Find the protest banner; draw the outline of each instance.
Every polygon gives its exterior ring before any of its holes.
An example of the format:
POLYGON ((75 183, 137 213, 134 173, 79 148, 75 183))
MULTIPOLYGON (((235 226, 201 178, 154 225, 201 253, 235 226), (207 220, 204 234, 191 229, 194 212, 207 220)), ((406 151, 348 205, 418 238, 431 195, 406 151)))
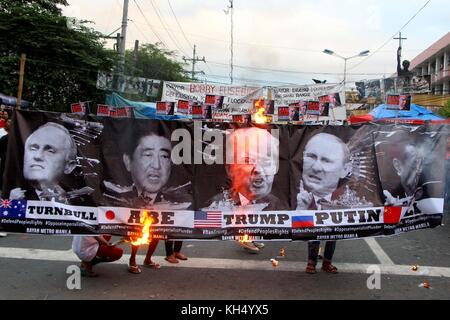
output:
POLYGON ((443 217, 446 153, 448 130, 445 125, 391 125, 371 124, 358 127, 312 126, 270 124, 186 122, 103 117, 83 117, 79 115, 17 110, 11 131, 0 220, 0 231, 48 235, 107 234, 129 237, 139 235, 142 229, 143 217, 151 217, 151 236, 162 239, 210 239, 233 240, 247 236, 249 240, 336 240, 388 235, 440 226, 443 217), (37 150, 53 147, 54 152, 36 154, 37 150), (319 165, 323 168, 319 173, 315 168, 319 165), (250 174, 255 167, 259 173, 250 174))

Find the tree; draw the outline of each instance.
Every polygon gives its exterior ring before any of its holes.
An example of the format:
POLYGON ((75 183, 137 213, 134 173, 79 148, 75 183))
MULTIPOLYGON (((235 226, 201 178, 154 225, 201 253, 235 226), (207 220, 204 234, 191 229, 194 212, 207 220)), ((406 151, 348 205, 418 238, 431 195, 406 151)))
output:
POLYGON ((23 99, 28 100, 39 109, 58 111, 66 111, 70 103, 80 101, 103 101, 103 93, 96 88, 97 75, 99 70, 112 72, 117 60, 117 55, 114 51, 105 49, 102 41, 101 34, 87 27, 87 21, 83 21, 80 27, 76 30, 68 28, 67 18, 63 16, 57 5, 67 5, 66 0, 0 0, 0 92, 15 96, 17 95, 19 62, 20 54, 24 52, 27 56, 25 71, 23 99))
POLYGON ((439 108, 438 113, 440 115, 447 118, 450 118, 450 98, 444 105, 443 107, 439 108))
MULTIPOLYGON (((170 81, 189 81, 184 72, 184 64, 180 62, 175 61, 174 56, 174 52, 161 48, 159 43, 155 44, 145 44, 139 47, 139 48, 136 54, 134 50, 127 50, 125 58, 125 74, 128 76, 170 81)), ((134 99, 148 99, 148 97, 124 94, 127 98, 134 99)))
POLYGON ((159 43, 154 44, 145 44, 139 47, 135 60, 135 50, 126 50, 126 74, 139 77, 171 81, 187 81, 188 79, 184 73, 183 64, 174 60, 174 52, 161 48, 159 43))

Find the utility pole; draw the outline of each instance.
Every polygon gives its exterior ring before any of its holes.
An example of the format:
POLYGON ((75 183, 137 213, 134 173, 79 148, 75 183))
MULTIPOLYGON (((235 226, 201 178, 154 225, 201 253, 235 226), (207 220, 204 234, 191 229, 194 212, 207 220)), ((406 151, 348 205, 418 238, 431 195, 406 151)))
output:
POLYGON ((123 10, 123 14, 121 30, 121 39, 119 49, 120 58, 119 67, 119 80, 116 85, 116 90, 120 90, 120 84, 122 81, 124 77, 125 69, 125 54, 126 36, 127 30, 128 14, 128 10, 129 0, 124 0, 123 10))
POLYGON ((195 66, 196 62, 202 61, 202 62, 206 63, 206 61, 204 55, 202 59, 201 59, 197 56, 196 58, 196 45, 194 45, 193 48, 193 57, 191 58, 187 58, 184 56, 183 55, 183 59, 186 63, 186 61, 192 61, 192 67, 191 76, 191 80, 194 80, 195 78, 195 74, 204 74, 204 72, 202 71, 195 71, 195 66))
POLYGON ((231 29, 230 34, 231 32, 230 47, 230 81, 232 85, 233 83, 233 67, 234 45, 233 28, 234 30, 233 15, 233 11, 234 7, 233 4, 233 0, 229 0, 230 5, 228 6, 226 10, 224 10, 225 14, 230 14, 231 29))
POLYGON ((21 54, 20 63, 19 78, 18 93, 16 101, 16 106, 19 110, 20 109, 23 89, 24 71, 26 59, 26 54, 24 53, 21 54))
MULTIPOLYGON (((401 33, 402 32, 399 32, 399 36, 398 38, 394 38, 394 39, 398 39, 399 41, 399 48, 402 48, 402 40, 406 40, 408 38, 402 38, 401 33)), ((399 56, 401 60, 401 51, 399 52, 400 54, 400 56, 399 56)))
POLYGON ((134 54, 133 69, 133 75, 137 74, 136 73, 138 58, 139 44, 139 40, 135 40, 134 54))

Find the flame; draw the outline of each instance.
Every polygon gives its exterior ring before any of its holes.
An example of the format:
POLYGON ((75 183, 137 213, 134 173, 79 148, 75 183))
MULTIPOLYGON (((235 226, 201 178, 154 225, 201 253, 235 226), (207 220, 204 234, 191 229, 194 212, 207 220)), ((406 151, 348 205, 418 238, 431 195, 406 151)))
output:
POLYGON ((248 234, 245 234, 241 240, 238 241, 242 243, 250 242, 249 239, 249 238, 248 234))
POLYGON ((256 123, 260 124, 267 123, 269 122, 269 118, 263 113, 265 113, 265 109, 262 107, 263 108, 258 108, 257 112, 254 115, 254 119, 256 123))
POLYGON ((142 233, 141 237, 135 240, 132 240, 131 243, 134 246, 138 246, 143 244, 147 244, 149 243, 151 239, 150 228, 152 223, 152 219, 148 212, 149 211, 144 211, 140 221, 142 225, 143 223, 142 233))
POLYGON ((263 101, 262 99, 259 100, 255 101, 255 107, 257 110, 255 114, 254 115, 254 121, 259 124, 267 123, 270 122, 270 118, 266 116, 265 115, 265 107, 260 105, 264 102, 263 101))

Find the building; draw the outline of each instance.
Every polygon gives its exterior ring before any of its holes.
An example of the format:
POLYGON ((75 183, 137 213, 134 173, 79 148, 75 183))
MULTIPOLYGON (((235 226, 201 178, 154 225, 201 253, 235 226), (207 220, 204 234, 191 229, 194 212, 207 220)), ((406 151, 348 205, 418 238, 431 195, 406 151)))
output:
POLYGON ((450 94, 450 31, 448 33, 421 53, 411 61, 410 69, 416 76, 429 76, 431 93, 432 95, 445 96, 450 94))

